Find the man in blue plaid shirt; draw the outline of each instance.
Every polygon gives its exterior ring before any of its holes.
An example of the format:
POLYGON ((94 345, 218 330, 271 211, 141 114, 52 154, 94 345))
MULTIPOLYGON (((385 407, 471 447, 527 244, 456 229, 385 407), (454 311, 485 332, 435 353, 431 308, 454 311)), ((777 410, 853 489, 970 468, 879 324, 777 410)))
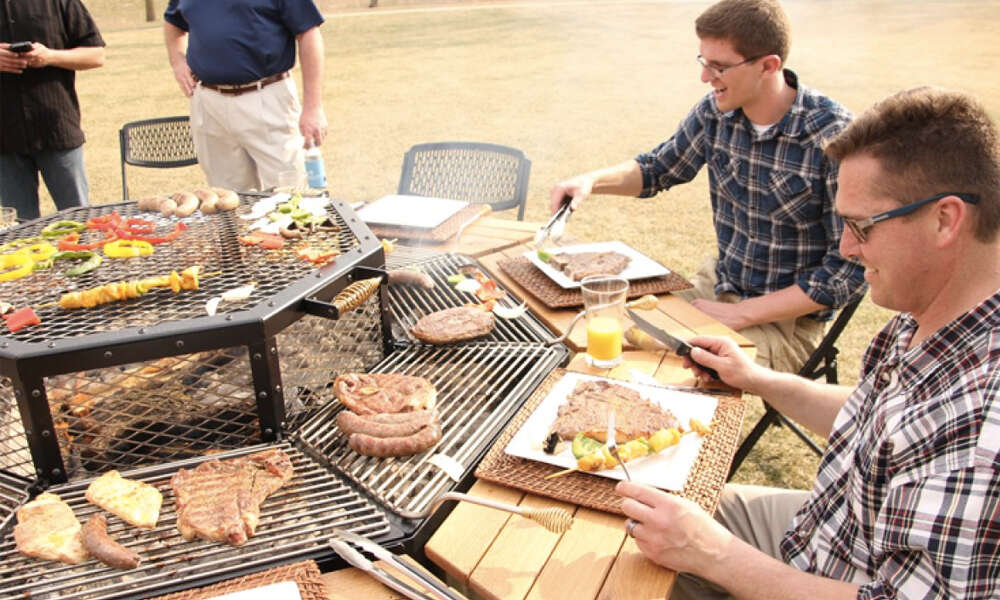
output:
POLYGON ((777 410, 829 439, 812 492, 727 485, 715 520, 691 502, 649 487, 624 482, 618 486, 631 531, 645 555, 664 566, 699 577, 679 577, 676 597, 726 597, 720 587, 739 598, 983 599, 1000 597, 1000 213, 1000 135, 981 104, 964 94, 920 87, 893 95, 867 111, 831 142, 826 151, 841 164, 836 209, 847 225, 839 246, 843 254, 861 261, 874 303, 898 312, 874 339, 864 356, 859 386, 850 390, 755 366, 730 339, 694 337, 691 359, 716 370, 724 382, 763 397, 777 410))
POLYGON ((699 309, 740 332, 756 344, 758 363, 795 373, 819 344, 833 310, 842 306, 864 289, 861 267, 841 257, 836 246, 843 226, 832 209, 836 188, 836 168, 822 151, 822 143, 847 125, 852 115, 841 105, 798 82, 795 73, 782 68, 789 51, 789 22, 780 5, 775 0, 724 0, 708 8, 696 21, 703 80, 714 90, 695 106, 670 139, 637 159, 569 179, 555 186, 550 193, 553 212, 566 194, 574 197, 575 205, 592 193, 648 197, 693 179, 703 166, 708 166, 718 253, 693 280, 696 288, 678 293, 699 309))

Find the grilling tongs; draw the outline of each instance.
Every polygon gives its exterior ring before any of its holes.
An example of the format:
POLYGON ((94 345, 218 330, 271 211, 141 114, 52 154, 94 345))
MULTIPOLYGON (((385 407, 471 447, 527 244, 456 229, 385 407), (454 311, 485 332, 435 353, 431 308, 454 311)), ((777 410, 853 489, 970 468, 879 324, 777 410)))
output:
POLYGON ((560 207, 545 225, 537 231, 534 240, 536 246, 541 247, 545 240, 550 238, 557 241, 564 233, 567 221, 574 210, 572 206, 573 197, 567 194, 563 196, 560 207))
POLYGON ((367 573, 377 580, 404 596, 413 600, 467 600, 467 598, 456 592, 432 575, 421 570, 403 560, 382 546, 363 536, 340 529, 335 529, 334 538, 328 542, 331 548, 349 563, 367 573), (419 585, 420 590, 376 565, 353 547, 352 543, 400 571, 419 585))

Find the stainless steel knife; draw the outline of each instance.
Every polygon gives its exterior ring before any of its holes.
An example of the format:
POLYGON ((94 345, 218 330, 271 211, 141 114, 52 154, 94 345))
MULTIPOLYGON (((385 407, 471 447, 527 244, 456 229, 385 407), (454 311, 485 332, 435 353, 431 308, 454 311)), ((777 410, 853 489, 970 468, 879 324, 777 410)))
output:
POLYGON ((672 350, 679 356, 687 356, 694 364, 714 378, 719 379, 718 373, 713 369, 700 364, 689 357, 692 349, 691 345, 680 339, 670 334, 641 317, 632 310, 627 309, 627 312, 632 321, 642 330, 662 343, 672 350))

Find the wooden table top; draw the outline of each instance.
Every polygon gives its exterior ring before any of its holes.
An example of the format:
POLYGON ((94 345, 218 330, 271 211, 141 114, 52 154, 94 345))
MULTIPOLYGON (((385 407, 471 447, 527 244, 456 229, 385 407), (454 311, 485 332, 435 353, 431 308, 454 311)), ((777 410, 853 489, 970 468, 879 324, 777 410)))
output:
POLYGON ((477 258, 503 250, 507 248, 520 245, 532 240, 540 225, 539 223, 511 220, 488 215, 481 217, 460 232, 456 243, 455 237, 440 243, 419 243, 407 240, 399 240, 401 246, 417 246, 426 250, 435 250, 442 253, 455 252, 477 258))
MULTIPOLYGON (((502 502, 533 507, 562 507, 574 514, 574 526, 563 535, 552 533, 532 521, 478 505, 459 503, 423 548, 428 558, 445 572, 451 585, 473 598, 487 600, 565 599, 570 600, 645 600, 668 597, 676 574, 643 558, 634 541, 624 533, 624 517, 566 503, 484 481, 476 481, 468 492, 502 502)), ((481 250, 486 247, 483 241, 500 238, 495 231, 528 233, 529 237, 477 256, 493 277, 527 301, 533 312, 557 334, 564 333, 578 309, 549 309, 501 272, 495 263, 503 257, 521 255, 538 225, 512 221, 494 224, 495 218, 485 217, 482 229, 467 239, 469 244, 481 250)), ((695 385, 693 374, 682 366, 681 359, 671 352, 625 351, 622 365, 610 370, 592 368, 582 353, 575 356, 568 366, 569 370, 627 380, 635 369, 665 384, 695 385)), ((663 294, 655 311, 644 311, 650 321, 683 338, 699 334, 731 336, 753 357, 755 350, 751 341, 671 294, 663 294)), ((387 599, 400 597, 353 568, 324 575, 331 588, 330 598, 362 597, 387 599)), ((578 352, 586 348, 584 327, 580 324, 571 332, 566 345, 578 352)), ((465 233, 477 231, 473 225, 465 233)))

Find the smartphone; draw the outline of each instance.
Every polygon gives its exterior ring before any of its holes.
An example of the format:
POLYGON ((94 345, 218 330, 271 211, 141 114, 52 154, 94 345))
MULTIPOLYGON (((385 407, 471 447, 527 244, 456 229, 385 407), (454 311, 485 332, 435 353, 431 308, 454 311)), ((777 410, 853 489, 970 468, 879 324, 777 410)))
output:
POLYGON ((32 42, 26 41, 21 42, 15 42, 10 44, 9 50, 16 53, 24 53, 32 51, 32 42))

